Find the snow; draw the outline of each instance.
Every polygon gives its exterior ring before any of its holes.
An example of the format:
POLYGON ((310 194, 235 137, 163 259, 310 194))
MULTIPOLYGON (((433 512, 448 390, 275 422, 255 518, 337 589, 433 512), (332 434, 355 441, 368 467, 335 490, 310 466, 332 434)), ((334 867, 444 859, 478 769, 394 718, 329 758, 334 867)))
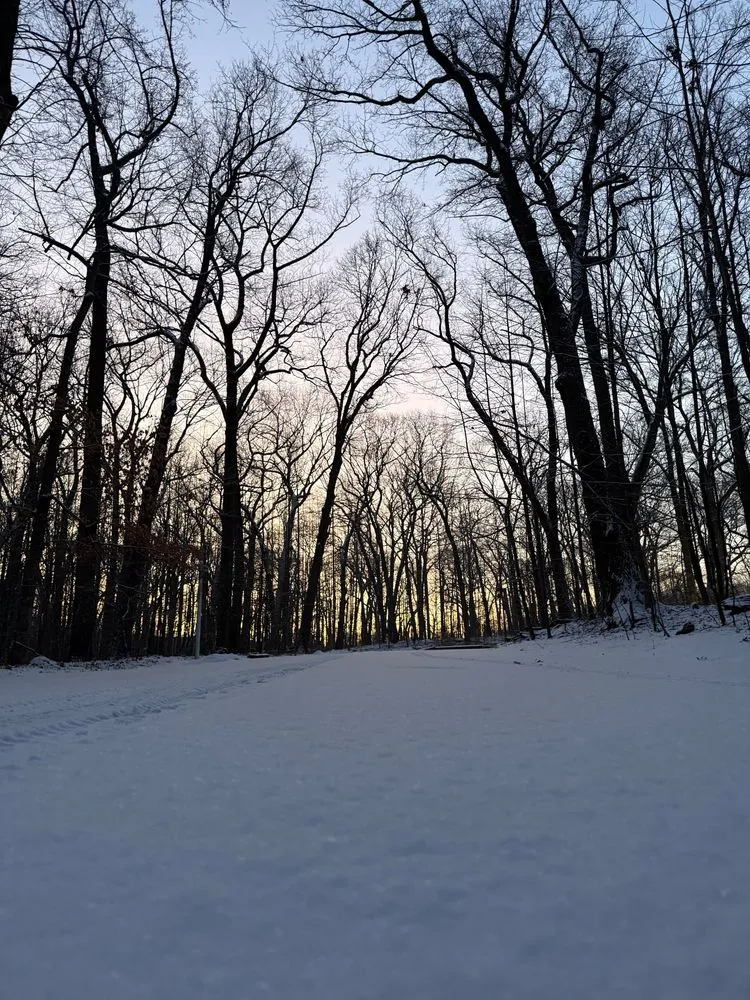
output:
POLYGON ((215 656, 196 662, 176 659, 106 671, 30 669, 0 673, 0 995, 17 1000, 166 1000, 548 1000, 739 1000, 750 995, 750 643, 731 627, 675 637, 584 634, 483 650, 401 650, 256 660, 215 656))

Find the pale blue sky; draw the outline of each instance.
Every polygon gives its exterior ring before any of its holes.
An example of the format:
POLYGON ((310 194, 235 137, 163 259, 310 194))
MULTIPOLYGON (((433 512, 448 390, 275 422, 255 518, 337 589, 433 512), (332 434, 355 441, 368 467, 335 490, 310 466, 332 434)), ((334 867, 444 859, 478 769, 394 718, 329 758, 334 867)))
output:
MULTIPOLYGON (((275 31, 272 21, 272 12, 277 5, 273 0, 231 0, 229 12, 230 19, 237 28, 224 25, 220 17, 207 2, 201 7, 196 4, 195 9, 198 16, 193 28, 193 37, 186 40, 188 54, 201 86, 209 83, 218 65, 227 65, 234 61, 246 58, 251 47, 267 48, 273 44, 275 31)), ((133 0, 133 7, 139 19, 145 24, 153 17, 156 10, 156 0, 133 0)))
MULTIPOLYGON (((218 65, 227 64, 245 58, 252 47, 267 48, 273 46, 275 38, 279 48, 283 48, 286 38, 274 28, 273 17, 275 11, 283 10, 284 0, 229 0, 229 19, 236 27, 227 26, 211 7, 210 0, 195 4, 196 20, 193 30, 193 37, 187 40, 188 55, 201 87, 209 83, 218 65)), ((651 32, 655 26, 663 21, 660 0, 632 0, 631 17, 635 31, 640 27, 651 32)), ((156 15, 156 0, 132 0, 133 9, 143 24, 156 15)))

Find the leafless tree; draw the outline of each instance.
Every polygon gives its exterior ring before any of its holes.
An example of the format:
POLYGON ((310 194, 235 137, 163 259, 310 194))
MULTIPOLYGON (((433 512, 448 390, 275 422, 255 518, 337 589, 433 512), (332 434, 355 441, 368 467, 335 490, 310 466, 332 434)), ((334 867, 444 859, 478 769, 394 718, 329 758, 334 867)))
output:
MULTIPOLYGON (((172 360, 137 519, 127 534, 118 597, 118 633, 116 642, 120 649, 128 649, 148 562, 150 533, 157 512, 187 355, 209 302, 213 302, 219 322, 230 396, 235 392, 237 400, 230 399, 230 433, 235 436, 239 413, 252 397, 265 366, 283 345, 277 335, 281 325, 294 325, 279 294, 282 271, 310 254, 310 246, 297 243, 299 223, 308 205, 319 161, 310 175, 298 159, 296 174, 287 161, 285 173, 276 180, 272 171, 279 166, 284 142, 308 115, 305 101, 284 103, 267 68, 258 63, 238 69, 217 86, 193 144, 184 151, 194 169, 190 188, 180 209, 182 224, 179 238, 191 240, 177 254, 169 242, 150 256, 151 263, 167 270, 177 287, 165 321, 165 332, 173 345, 172 360), (243 355, 235 344, 235 333, 243 321, 254 278, 263 276, 267 296, 254 344, 243 355), (239 381, 248 371, 255 374, 240 392, 239 381), (293 197, 284 191, 284 184, 300 187, 293 197)), ((225 518, 225 525, 237 525, 236 505, 225 518)), ((234 552, 237 531, 228 527, 234 552)), ((236 490, 228 492, 227 503, 236 502, 236 490)), ((225 567, 234 565, 227 546, 225 567)), ((229 467, 227 480, 237 481, 229 467)))
POLYGON ((370 409, 383 390, 405 373, 408 362, 414 351, 420 302, 419 286, 414 287, 401 260, 376 238, 367 235, 345 256, 336 284, 330 288, 329 320, 321 328, 319 341, 318 364, 308 371, 308 377, 330 396, 335 409, 335 423, 329 468, 303 606, 297 646, 306 650, 310 648, 313 636, 313 621, 325 550, 330 532, 338 482, 351 433, 361 414, 370 409))
POLYGON ((77 535, 74 610, 70 655, 77 658, 95 652, 101 567, 102 428, 113 256, 112 231, 125 231, 141 222, 140 194, 148 183, 148 171, 161 140, 174 121, 180 104, 182 76, 176 57, 176 5, 170 0, 159 0, 160 40, 148 39, 121 0, 105 4, 98 0, 48 0, 37 9, 27 29, 26 49, 48 69, 46 84, 40 86, 37 102, 49 101, 46 89, 57 86, 56 112, 67 132, 60 137, 71 156, 55 188, 68 191, 67 203, 77 208, 78 219, 68 221, 60 235, 47 215, 41 236, 47 245, 78 260, 85 273, 85 288, 79 310, 69 330, 70 351, 75 351, 78 334, 86 320, 89 334, 84 424, 83 463, 77 535))
MULTIPOLYGON (((623 196, 634 180, 625 166, 643 116, 643 106, 629 98, 635 85, 648 95, 645 76, 636 78, 618 15, 608 15, 602 5, 587 13, 562 3, 510 0, 505 4, 412 2, 379 7, 359 0, 322 5, 313 0, 299 0, 291 5, 291 22, 327 41, 329 59, 305 61, 310 69, 303 83, 331 100, 360 104, 374 110, 384 124, 377 145, 402 173, 425 167, 452 172, 459 194, 477 205, 500 204, 528 278, 556 365, 556 383, 581 484, 604 610, 611 610, 617 595, 645 587, 636 528, 637 474, 631 482, 616 431, 610 385, 602 356, 602 334, 592 308, 590 274, 616 255, 623 196), (399 146, 393 125, 412 138, 412 147, 399 146), (596 216, 608 221, 602 232, 593 227, 596 216), (579 352, 578 330, 583 332, 584 350, 579 352), (595 411, 590 400, 589 385, 594 389, 595 411)), ((661 418, 660 406, 645 437, 641 462, 650 462, 661 418)), ((358 138, 359 147, 378 153, 367 132, 358 138)))

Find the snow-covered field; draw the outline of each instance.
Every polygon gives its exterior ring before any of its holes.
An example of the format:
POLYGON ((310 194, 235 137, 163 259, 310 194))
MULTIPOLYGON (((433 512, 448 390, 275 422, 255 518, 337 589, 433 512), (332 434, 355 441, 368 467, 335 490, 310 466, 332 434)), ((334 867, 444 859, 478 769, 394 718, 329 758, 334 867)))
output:
POLYGON ((0 996, 11 1000, 527 1000, 746 1000, 750 995, 750 642, 731 627, 667 639, 654 635, 563 638, 483 650, 373 652, 248 661, 234 658, 168 661, 116 671, 0 671, 0 996))

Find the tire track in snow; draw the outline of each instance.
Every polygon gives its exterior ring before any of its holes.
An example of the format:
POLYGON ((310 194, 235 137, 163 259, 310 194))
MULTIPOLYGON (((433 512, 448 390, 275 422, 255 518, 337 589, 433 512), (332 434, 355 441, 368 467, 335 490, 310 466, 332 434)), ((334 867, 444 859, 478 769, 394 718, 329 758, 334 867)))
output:
POLYGON ((229 678, 212 683, 207 683, 180 688, 178 683, 152 692, 141 689, 124 694, 115 690, 94 696, 62 694, 59 699, 46 699, 44 703, 23 702, 0 709, 0 751, 51 738, 83 734, 92 727, 108 722, 116 721, 126 723, 180 708, 184 704, 283 678, 330 662, 339 656, 317 657, 307 662, 247 673, 235 673, 229 678))

